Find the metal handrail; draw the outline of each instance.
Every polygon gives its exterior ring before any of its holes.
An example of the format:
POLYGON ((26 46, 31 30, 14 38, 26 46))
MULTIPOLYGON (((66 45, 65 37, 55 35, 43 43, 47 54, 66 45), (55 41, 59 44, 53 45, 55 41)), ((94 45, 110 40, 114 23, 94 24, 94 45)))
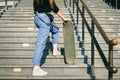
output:
POLYGON ((84 46, 84 34, 85 36, 84 29, 84 24, 85 24, 91 37, 91 70, 93 74, 94 72, 94 45, 95 45, 98 51, 100 56, 101 56, 101 60, 102 59, 105 66, 108 70, 108 75, 109 73, 108 78, 109 80, 113 80, 113 73, 115 73, 119 70, 117 68, 113 66, 113 46, 117 45, 118 43, 119 42, 115 39, 110 40, 108 36, 106 34, 97 20, 86 4, 84 0, 70 0, 69 1, 71 4, 71 1, 73 1, 73 6, 70 5, 69 7, 73 7, 73 13, 74 15, 75 6, 76 4, 77 19, 76 18, 77 22, 78 25, 79 21, 79 14, 81 15, 82 19, 82 41, 84 46), (109 54, 108 58, 109 56, 109 61, 107 61, 107 59, 104 54, 95 36, 94 35, 94 28, 95 26, 93 25, 96 25, 96 27, 99 31, 106 43, 109 47, 108 50, 109 50, 109 54), (86 11, 89 15, 91 19, 91 29, 84 15, 85 13, 85 9, 86 11), (82 11, 79 6, 79 1, 81 2, 82 6, 82 11))
POLYGON ((116 3, 116 9, 117 11, 118 2, 117 1, 119 0, 116 0, 115 5, 116 3))

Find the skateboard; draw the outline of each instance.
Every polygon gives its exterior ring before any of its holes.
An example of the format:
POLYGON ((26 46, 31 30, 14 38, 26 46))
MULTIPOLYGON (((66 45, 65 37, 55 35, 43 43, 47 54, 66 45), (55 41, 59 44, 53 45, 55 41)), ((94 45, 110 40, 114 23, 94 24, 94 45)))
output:
POLYGON ((67 64, 74 64, 75 63, 76 55, 75 50, 75 46, 74 33, 73 25, 71 21, 66 21, 68 22, 64 22, 63 25, 63 29, 64 43, 65 56, 65 60, 67 64))

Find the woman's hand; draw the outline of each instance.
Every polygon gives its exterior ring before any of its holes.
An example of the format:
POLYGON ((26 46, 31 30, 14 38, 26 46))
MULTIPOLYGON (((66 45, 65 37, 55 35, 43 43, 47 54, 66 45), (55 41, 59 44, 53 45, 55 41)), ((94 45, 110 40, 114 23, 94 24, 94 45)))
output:
POLYGON ((68 19, 64 19, 63 22, 66 23, 68 22, 68 19))
POLYGON ((57 14, 63 21, 63 22, 67 22, 69 20, 65 18, 59 10, 57 14))

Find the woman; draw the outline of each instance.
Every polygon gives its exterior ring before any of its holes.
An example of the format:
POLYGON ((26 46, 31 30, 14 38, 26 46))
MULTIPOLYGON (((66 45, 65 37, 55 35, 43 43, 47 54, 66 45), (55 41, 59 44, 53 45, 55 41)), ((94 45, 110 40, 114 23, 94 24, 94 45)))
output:
POLYGON ((47 72, 43 71, 39 65, 40 65, 42 56, 43 56, 43 49, 44 51, 46 44, 45 46, 50 31, 52 32, 52 36, 53 50, 53 55, 60 55, 58 51, 57 50, 57 44, 59 39, 58 34, 58 28, 55 28, 55 27, 50 24, 52 24, 50 18, 45 14, 49 14, 52 11, 60 17, 63 21, 64 23, 66 20, 64 16, 63 16, 59 10, 59 9, 56 4, 54 0, 34 0, 33 4, 34 10, 35 15, 34 20, 35 25, 39 28, 38 35, 36 43, 35 51, 33 57, 32 64, 33 62, 33 76, 40 76, 47 75, 47 72))

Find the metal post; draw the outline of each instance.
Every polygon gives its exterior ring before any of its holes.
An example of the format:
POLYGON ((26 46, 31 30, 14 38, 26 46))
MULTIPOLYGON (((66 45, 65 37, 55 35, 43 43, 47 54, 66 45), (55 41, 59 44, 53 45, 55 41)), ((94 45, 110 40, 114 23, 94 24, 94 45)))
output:
POLYGON ((69 5, 70 8, 71 6, 71 0, 70 0, 69 5))
POLYGON ((109 77, 108 75, 109 79, 109 80, 113 80, 113 74, 112 70, 113 66, 113 45, 109 44, 109 77))
MULTIPOLYGON (((84 20, 82 18, 82 45, 83 43, 82 47, 84 48, 84 42, 85 34, 85 30, 84 27, 85 29, 84 24, 84 20)), ((86 15, 85 14, 84 6, 82 4, 82 16, 86 15)))
POLYGON ((118 2, 117 1, 119 0, 116 0, 116 9, 117 11, 118 2))
POLYGON ((5 0, 5 9, 8 9, 7 0, 5 0))
POLYGON ((91 40, 91 73, 94 74, 94 42, 93 38, 94 34, 94 24, 93 20, 91 20, 91 24, 92 28, 91 27, 92 30, 91 31, 92 35, 91 40))
POLYGON ((74 13, 74 0, 73 1, 73 15, 74 13))
MULTIPOLYGON (((67 0, 63 0, 66 8, 67 8, 67 0)), ((19 0, 19 4, 20 2, 20 0, 19 0)))
POLYGON ((14 8, 16 4, 15 5, 15 0, 14 1, 14 6, 13 4, 14 8))
POLYGON ((77 2, 78 6, 76 6, 77 14, 77 24, 79 24, 79 14, 78 10, 79 4, 79 0, 77 0, 77 2))
POLYGON ((20 2, 20 0, 19 0, 19 4, 20 2))

